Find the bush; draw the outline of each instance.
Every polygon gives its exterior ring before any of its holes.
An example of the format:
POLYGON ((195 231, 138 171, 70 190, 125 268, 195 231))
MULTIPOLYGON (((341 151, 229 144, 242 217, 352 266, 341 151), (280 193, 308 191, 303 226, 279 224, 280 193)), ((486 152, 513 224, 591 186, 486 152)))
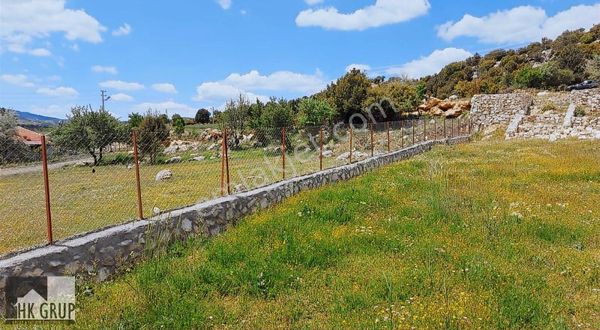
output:
POLYGON ((545 112, 552 111, 556 111, 558 108, 555 104, 550 102, 551 103, 547 103, 542 107, 542 111, 545 112))
POLYGON ((577 117, 582 117, 586 116, 586 110, 584 106, 578 105, 575 110, 574 112, 574 116, 577 117))

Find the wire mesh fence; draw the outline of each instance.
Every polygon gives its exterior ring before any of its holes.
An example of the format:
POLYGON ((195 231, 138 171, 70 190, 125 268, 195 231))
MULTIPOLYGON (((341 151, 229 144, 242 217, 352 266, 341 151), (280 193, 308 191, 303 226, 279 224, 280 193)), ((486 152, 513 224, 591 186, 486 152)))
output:
POLYGON ((339 124, 328 126, 271 128, 267 127, 253 130, 207 129, 200 134, 182 139, 170 134, 147 132, 125 132, 100 136, 90 136, 85 132, 76 133, 69 143, 54 144, 63 137, 50 135, 44 152, 42 146, 33 146, 33 152, 41 157, 32 159, 13 154, 0 168, 0 254, 40 245, 108 226, 150 217, 156 214, 225 195, 249 190, 288 178, 295 177, 363 160, 370 157, 400 150, 421 142, 471 134, 470 120, 429 118, 359 125, 339 124))

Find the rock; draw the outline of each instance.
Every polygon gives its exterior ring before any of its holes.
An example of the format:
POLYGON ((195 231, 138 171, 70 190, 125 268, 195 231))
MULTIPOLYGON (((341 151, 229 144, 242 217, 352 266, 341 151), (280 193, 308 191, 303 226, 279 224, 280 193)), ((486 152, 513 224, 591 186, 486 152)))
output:
POLYGON ((170 164, 181 163, 182 159, 181 157, 173 157, 166 161, 167 164, 170 164))
POLYGON ((153 207, 153 215, 157 215, 161 213, 161 210, 157 207, 153 207))
POLYGON ((193 222, 188 219, 184 219, 181 224, 181 229, 186 232, 191 232, 193 228, 193 222))
POLYGON ((99 282, 103 282, 107 280, 110 276, 110 271, 107 267, 103 267, 99 269, 98 273, 97 278, 99 282))
POLYGON ((247 191, 247 189, 243 184, 239 184, 234 187, 234 193, 238 193, 240 192, 247 191))
POLYGON ((445 112, 444 116, 447 118, 455 118, 461 115, 462 114, 462 110, 459 108, 454 108, 445 112))
POLYGON ((455 94, 453 95, 451 95, 448 99, 452 101, 458 100, 459 98, 459 96, 455 94))
POLYGON ((435 108, 432 108, 430 113, 435 116, 440 116, 444 114, 444 111, 441 109, 437 107, 433 107, 435 108))
POLYGON ((348 160, 350 155, 350 152, 345 152, 343 153, 336 158, 339 161, 348 160))
POLYGON ((440 109, 444 111, 448 110, 454 107, 454 103, 449 101, 444 101, 442 102, 441 102, 436 106, 440 109))
POLYGON ((156 174, 155 179, 155 181, 162 181, 167 180, 172 178, 173 174, 173 172, 172 171, 167 169, 168 170, 162 170, 156 174))
POLYGON ((218 144, 214 143, 212 144, 206 149, 210 151, 211 150, 213 150, 217 148, 218 146, 218 144))
POLYGON ((79 161, 73 165, 76 167, 86 167, 90 165, 91 164, 85 161, 79 161))
POLYGON ((329 158, 333 156, 333 151, 329 150, 324 150, 322 154, 323 156, 324 157, 329 158))
POLYGON ((205 159, 205 157, 203 156, 197 156, 199 157, 195 157, 190 160, 194 161, 204 161, 205 159))

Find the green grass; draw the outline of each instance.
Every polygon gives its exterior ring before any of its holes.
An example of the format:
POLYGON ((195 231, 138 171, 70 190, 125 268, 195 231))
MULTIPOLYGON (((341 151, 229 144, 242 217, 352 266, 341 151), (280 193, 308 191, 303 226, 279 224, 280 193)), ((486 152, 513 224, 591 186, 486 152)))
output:
POLYGON ((566 141, 550 144, 546 142, 503 142, 487 141, 452 147, 437 147, 431 152, 351 180, 301 194, 277 206, 247 218, 237 227, 214 239, 196 239, 177 245, 145 262, 113 282, 93 286, 93 296, 79 296, 80 309, 76 326, 83 328, 135 329, 140 328, 351 328, 546 329, 597 328, 600 323, 600 202, 600 144, 596 142, 566 141))

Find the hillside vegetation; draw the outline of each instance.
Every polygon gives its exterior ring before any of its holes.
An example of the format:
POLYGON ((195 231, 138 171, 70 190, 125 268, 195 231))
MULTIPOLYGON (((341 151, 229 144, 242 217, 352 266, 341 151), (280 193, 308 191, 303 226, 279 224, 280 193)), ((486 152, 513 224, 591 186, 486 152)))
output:
POLYGON ((486 329, 494 328, 595 329, 600 322, 600 204, 600 177, 597 161, 600 157, 600 146, 597 142, 567 141, 550 144, 546 142, 507 142, 486 141, 453 147, 438 147, 431 152, 401 163, 395 164, 356 179, 298 195, 275 207, 250 217, 218 238, 208 240, 198 239, 176 246, 148 261, 118 280, 88 289, 80 296, 81 310, 74 326, 100 328, 189 328, 210 327, 235 328, 457 328, 486 329))
POLYGON ((495 50, 483 56, 477 54, 465 60, 447 65, 438 74, 422 79, 426 84, 427 93, 440 98, 445 98, 453 94, 464 97, 468 97, 478 93, 493 93, 506 92, 520 88, 565 89, 568 85, 588 79, 600 79, 600 25, 596 25, 588 31, 583 29, 565 32, 554 40, 546 39, 516 50, 495 50))

